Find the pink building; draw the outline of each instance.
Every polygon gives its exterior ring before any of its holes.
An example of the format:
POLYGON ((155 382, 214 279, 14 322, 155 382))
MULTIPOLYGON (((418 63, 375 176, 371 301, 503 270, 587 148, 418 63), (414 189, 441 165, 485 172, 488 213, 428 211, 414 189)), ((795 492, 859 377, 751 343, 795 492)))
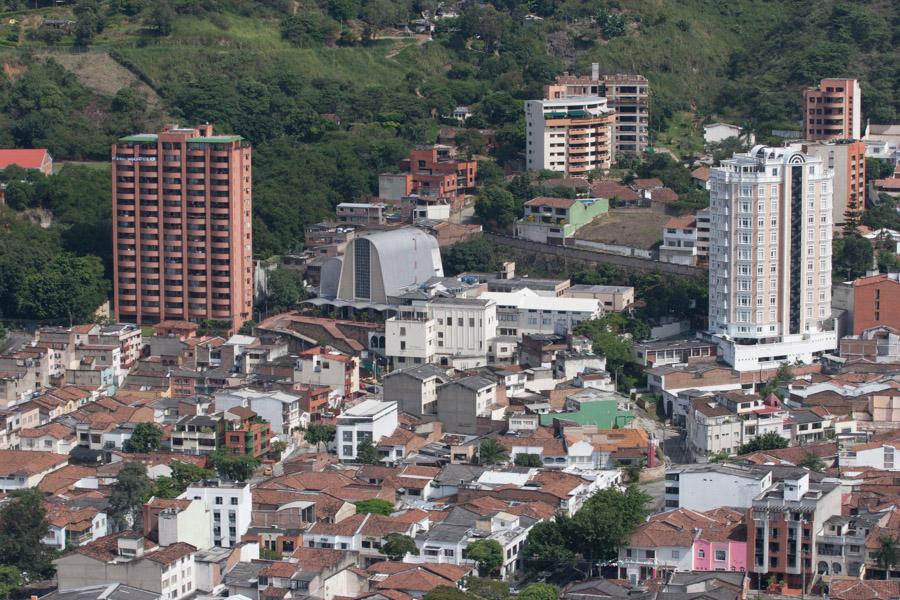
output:
POLYGON ((704 512, 681 509, 654 515, 633 533, 628 544, 619 551, 619 578, 637 583, 650 579, 656 579, 674 571, 745 571, 747 566, 746 526, 743 513, 729 508, 719 508, 704 512))

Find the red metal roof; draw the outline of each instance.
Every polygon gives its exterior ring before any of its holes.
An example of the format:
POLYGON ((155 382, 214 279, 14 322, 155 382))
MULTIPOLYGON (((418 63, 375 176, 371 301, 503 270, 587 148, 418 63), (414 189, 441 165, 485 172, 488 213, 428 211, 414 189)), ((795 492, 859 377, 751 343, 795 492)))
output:
POLYGON ((40 169, 48 150, 42 147, 37 149, 0 149, 0 169, 4 169, 12 165, 16 165, 22 168, 31 169, 40 169))

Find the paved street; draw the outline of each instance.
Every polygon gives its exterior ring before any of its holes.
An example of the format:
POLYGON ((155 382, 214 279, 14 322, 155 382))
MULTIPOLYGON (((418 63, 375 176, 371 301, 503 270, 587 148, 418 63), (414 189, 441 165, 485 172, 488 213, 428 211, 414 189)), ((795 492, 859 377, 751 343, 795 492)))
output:
POLYGON ((5 339, 0 340, 0 353, 17 350, 22 346, 31 340, 31 335, 23 331, 10 331, 5 339))

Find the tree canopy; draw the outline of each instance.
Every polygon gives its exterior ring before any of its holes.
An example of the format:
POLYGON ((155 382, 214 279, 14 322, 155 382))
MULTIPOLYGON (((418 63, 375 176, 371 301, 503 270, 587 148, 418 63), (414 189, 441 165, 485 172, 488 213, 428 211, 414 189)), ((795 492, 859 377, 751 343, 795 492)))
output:
POLYGON ((503 564, 504 558, 503 548, 496 540, 490 539, 478 539, 467 546, 464 551, 464 556, 476 562, 480 576, 490 576, 497 572, 503 564))
POLYGON ((221 449, 218 449, 210 455, 211 461, 214 468, 222 478, 233 481, 248 481, 252 476, 254 471, 260 464, 260 460, 252 455, 242 454, 238 455, 232 454, 221 449))
POLYGON ((775 432, 768 432, 754 438, 754 439, 741 445, 738 450, 738 454, 746 454, 754 452, 775 449, 780 449, 787 448, 790 441, 775 432))
POLYGON ((397 533, 389 533, 382 539, 384 540, 379 551, 392 561, 402 561, 407 554, 415 555, 419 555, 419 551, 413 539, 408 536, 397 533))
POLYGON ((23 581, 37 581, 52 577, 55 572, 55 568, 52 562, 54 555, 53 550, 42 542, 47 533, 48 527, 42 493, 36 489, 10 492, 10 500, 0 507, 0 565, 6 567, 0 574, 0 585, 14 589, 23 581))
POLYGON ((110 516, 114 521, 119 529, 125 529, 133 526, 140 527, 141 521, 140 516, 144 500, 151 489, 152 483, 148 477, 146 468, 140 461, 129 461, 122 467, 112 488, 109 501, 110 516))
POLYGON ((144 453, 154 451, 159 449, 162 441, 163 433, 161 428, 153 422, 141 422, 136 425, 130 438, 124 443, 123 448, 126 452, 144 453))
POLYGON ((478 463, 484 465, 493 465, 508 460, 508 454, 505 448, 495 438, 485 438, 480 444, 478 450, 478 463))
POLYGON ((356 510, 357 513, 366 514, 370 513, 384 515, 389 515, 395 511, 395 507, 393 503, 387 501, 379 498, 374 498, 355 502, 356 510))

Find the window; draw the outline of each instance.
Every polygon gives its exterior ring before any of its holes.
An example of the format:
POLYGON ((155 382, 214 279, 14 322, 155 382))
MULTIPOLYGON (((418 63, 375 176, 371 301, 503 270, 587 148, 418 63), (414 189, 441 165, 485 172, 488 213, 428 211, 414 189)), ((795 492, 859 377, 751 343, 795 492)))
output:
POLYGON ((680 559, 680 550, 672 550, 671 553, 671 558, 674 559, 680 559))
POLYGON ((698 552, 698 558, 705 558, 705 550, 703 549, 699 549, 698 552))
POLYGON ((715 560, 718 561, 725 561, 726 559, 726 551, 724 550, 715 550, 715 560))

